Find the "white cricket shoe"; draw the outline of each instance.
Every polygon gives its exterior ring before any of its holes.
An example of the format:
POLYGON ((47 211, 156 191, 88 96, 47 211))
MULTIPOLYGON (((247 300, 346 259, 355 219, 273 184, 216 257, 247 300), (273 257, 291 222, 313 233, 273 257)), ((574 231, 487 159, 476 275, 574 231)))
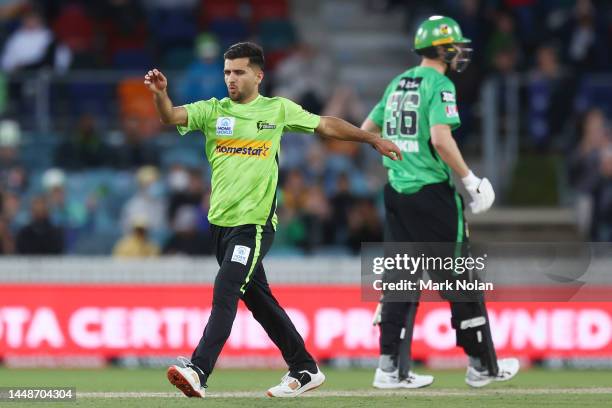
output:
POLYGON ((323 384, 325 380, 325 376, 317 366, 317 373, 312 373, 306 370, 292 373, 290 372, 283 376, 280 384, 269 389, 266 394, 269 397, 274 397, 287 398, 296 397, 305 392, 316 388, 323 384))
POLYGON ((175 365, 170 366, 167 371, 167 376, 168 380, 188 397, 205 398, 205 386, 200 385, 200 380, 197 372, 195 371, 194 366, 189 360, 184 357, 178 357, 179 361, 183 364, 183 367, 175 365))
POLYGON ((434 380, 434 377, 430 375, 421 375, 411 372, 410 370, 408 378, 402 379, 400 382, 398 375, 398 370, 391 372, 386 372, 377 367, 375 374, 373 385, 375 388, 384 389, 397 389, 401 388, 412 389, 426 387, 432 384, 434 380))
POLYGON ((468 366, 466 374, 465 381, 469 386, 477 388, 486 386, 487 385, 494 381, 507 381, 514 377, 518 373, 520 366, 518 359, 514 358, 507 358, 497 360, 498 368, 498 374, 495 376, 490 376, 487 371, 480 371, 471 366, 468 366))

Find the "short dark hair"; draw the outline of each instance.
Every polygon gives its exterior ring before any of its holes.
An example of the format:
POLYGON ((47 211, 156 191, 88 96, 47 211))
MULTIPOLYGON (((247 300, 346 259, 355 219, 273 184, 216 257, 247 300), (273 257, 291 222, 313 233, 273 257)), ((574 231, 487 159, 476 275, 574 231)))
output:
POLYGON ((437 49, 434 45, 429 47, 424 48, 416 50, 415 50, 418 55, 431 59, 435 59, 439 57, 439 54, 437 49))
POLYGON ((224 59, 228 59, 231 60, 239 58, 249 58, 249 65, 253 65, 257 66, 261 69, 265 68, 264 67, 264 55, 262 47, 252 42, 242 42, 231 45, 224 54, 224 59))

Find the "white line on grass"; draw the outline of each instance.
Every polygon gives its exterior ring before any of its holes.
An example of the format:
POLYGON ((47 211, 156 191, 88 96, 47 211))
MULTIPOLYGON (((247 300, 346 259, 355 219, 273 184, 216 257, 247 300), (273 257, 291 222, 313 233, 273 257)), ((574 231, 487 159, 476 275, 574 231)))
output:
MULTIPOLYGON (((304 397, 364 397, 387 396, 401 396, 410 395, 426 397, 439 397, 446 396, 471 397, 505 395, 539 395, 560 394, 577 395, 600 394, 612 394, 612 387, 604 388, 572 388, 568 389, 544 388, 515 388, 476 390, 445 389, 437 390, 433 389, 425 390, 355 390, 351 391, 333 390, 323 390, 310 392, 302 395, 304 397)), ((77 392, 77 398, 172 398, 183 397, 181 393, 165 392, 77 392)), ((265 398, 265 392, 261 391, 241 392, 213 392, 207 393, 206 398, 265 398)))

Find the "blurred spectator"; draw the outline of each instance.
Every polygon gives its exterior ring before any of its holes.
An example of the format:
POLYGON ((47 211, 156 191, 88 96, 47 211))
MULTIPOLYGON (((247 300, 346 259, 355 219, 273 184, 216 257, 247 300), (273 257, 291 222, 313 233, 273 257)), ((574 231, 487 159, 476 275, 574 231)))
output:
POLYGON ((313 47, 305 43, 303 43, 294 48, 292 54, 278 64, 274 72, 274 84, 273 94, 294 100, 310 112, 318 114, 323 110, 324 102, 329 96, 334 84, 333 71, 333 65, 330 59, 321 54, 313 47))
MULTIPOLYGON (((159 152, 155 146, 147 139, 147 135, 142 132, 142 123, 139 117, 134 116, 126 117, 122 120, 123 138, 123 143, 115 148, 113 152, 116 167, 124 169, 132 169, 147 165, 154 166, 158 166, 160 162, 159 152)), ((149 99, 148 103, 152 105, 149 99)))
POLYGON ((95 24, 88 14, 84 6, 75 2, 70 2, 61 8, 58 16, 54 19, 52 27, 55 34, 59 41, 67 45, 70 49, 74 57, 74 62, 73 67, 78 68, 83 68, 94 67, 99 60, 98 56, 99 52, 96 40, 95 24))
POLYGON ((514 21, 509 13, 505 11, 498 11, 495 16, 494 25, 495 29, 489 37, 485 52, 487 56, 488 65, 491 66, 499 72, 504 73, 511 70, 515 66, 517 55, 517 46, 518 42, 516 37, 514 21))
POLYGON ((536 67, 530 76, 528 85, 529 105, 529 116, 528 121, 530 133, 534 144, 540 148, 546 147, 552 139, 557 142, 563 126, 567 123, 567 119, 571 116, 571 109, 575 91, 575 85, 572 77, 563 71, 559 63, 556 51, 552 46, 545 45, 538 48, 536 55, 536 67))
POLYGON ((19 18, 29 7, 29 0, 5 0, 0 2, 0 43, 4 43, 6 38, 15 28, 18 24, 19 18))
POLYGON ((76 129, 72 135, 58 146, 55 152, 55 165, 62 168, 70 170, 78 170, 106 166, 110 166, 113 161, 113 156, 110 148, 102 138, 99 132, 96 128, 94 115, 88 114, 84 114, 79 119, 76 129))
POLYGON ((17 253, 25 255, 45 255, 62 254, 64 249, 63 231, 50 221, 47 203, 46 199, 42 196, 37 196, 32 200, 31 207, 31 222, 19 231, 16 240, 17 253))
POLYGON ((168 186, 170 191, 167 218, 170 220, 174 219, 177 211, 180 207, 187 205, 196 207, 200 205, 206 192, 206 185, 202 173, 198 168, 188 169, 180 165, 174 165, 170 170, 167 179, 168 186))
POLYGON ((198 212, 196 208, 192 206, 181 206, 178 210, 174 219, 173 226, 173 233, 164 246, 163 250, 163 254, 168 255, 186 255, 190 256, 205 255, 213 254, 213 244, 209 234, 202 233, 197 230, 198 218, 198 212))
POLYGON ((356 201, 356 197, 350 192, 350 181, 347 174, 343 173, 337 178, 335 192, 331 199, 331 203, 333 211, 332 221, 333 221, 334 242, 342 244, 347 242, 348 238, 348 221, 349 209, 353 206, 356 201))
POLYGON ((79 197, 75 199, 68 199, 66 191, 66 175, 62 170, 55 168, 51 168, 44 172, 42 176, 42 185, 46 195, 49 215, 52 222, 65 230, 69 242, 73 241, 80 229, 86 227, 88 223, 92 222, 93 216, 97 204, 92 197, 79 197))
POLYGON ((0 21, 5 22, 6 20, 10 20, 17 17, 21 12, 27 8, 28 4, 28 0, 7 0, 1 2, 0 7, 0 21))
POLYGON ((5 255, 15 253, 15 242, 12 229, 12 222, 14 218, 19 210, 19 206, 20 204, 18 196, 8 191, 3 191, 0 187, 0 255, 5 255))
POLYGON ((121 212, 121 224, 124 231, 128 231, 131 227, 134 220, 144 216, 147 222, 147 229, 155 233, 165 230, 166 224, 166 205, 165 198, 160 194, 159 173, 156 167, 150 166, 143 166, 137 172, 136 177, 138 185, 138 192, 126 202, 121 212))
POLYGON ((0 122, 0 186, 17 193, 21 194, 25 193, 28 187, 28 173, 20 159, 19 154, 19 147, 21 136, 20 125, 14 120, 5 119, 0 122))
POLYGON ((15 253, 15 241, 11 232, 9 224, 3 217, 0 217, 0 255, 7 255, 15 253))
MULTIPOLYGON (((472 41, 470 45, 473 49, 479 51, 472 55, 473 60, 471 64, 479 65, 482 63, 484 54, 486 25, 482 23, 484 19, 482 2, 478 0, 461 0, 459 1, 452 1, 453 5, 458 3, 455 18, 458 22, 462 30, 463 35, 472 41)), ((459 95, 463 94, 458 92, 459 95)))
POLYGON ((591 240, 612 240, 612 224, 612 154, 610 154, 612 146, 612 140, 609 129, 602 111, 594 109, 586 113, 580 130, 581 136, 579 143, 570 156, 570 180, 578 192, 576 203, 579 229, 591 240))
POLYGON ((284 239, 290 244, 299 247, 309 253, 320 246, 333 243, 333 236, 332 209, 329 201, 320 185, 316 183, 312 185, 306 184, 302 172, 298 169, 292 169, 286 174, 282 189, 280 217, 286 225, 284 239))
POLYGON ((383 230, 381 220, 373 201, 370 199, 359 199, 356 203, 350 210, 348 216, 348 221, 349 233, 347 245, 356 255, 361 251, 361 242, 381 242, 383 238, 383 230))
POLYGON ((2 191, 2 194, 0 196, 1 200, 0 205, 0 217, 6 224, 9 229, 13 232, 17 230, 17 218, 20 212, 21 208, 21 199, 19 195, 13 192, 9 191, 2 191))
MULTIPOLYGON (((304 167, 304 172, 308 180, 316 180, 325 179, 327 175, 327 170, 329 162, 329 153, 320 139, 316 139, 308 146, 302 166, 304 167)), ((309 139, 313 136, 308 135, 309 139)), ((286 144, 287 139, 285 139, 286 144)), ((302 150, 302 155, 304 154, 302 150)))
POLYGON ((92 2, 88 5, 95 16, 102 31, 108 60, 115 66, 122 68, 135 68, 139 65, 146 66, 151 61, 145 61, 148 57, 146 49, 148 30, 141 2, 129 0, 110 0, 106 1, 92 2))
POLYGON ((21 131, 19 123, 17 121, 9 119, 0 120, 0 169, 7 169, 20 164, 19 155, 19 150, 18 150, 21 138, 21 131))
POLYGON ((23 18, 20 27, 8 38, 3 51, 0 64, 3 70, 9 72, 28 69, 34 69, 46 66, 54 67, 58 71, 64 71, 69 67, 71 60, 71 54, 69 49, 65 46, 58 43, 55 39, 52 32, 46 27, 40 15, 34 12, 28 12, 23 18))
POLYGON ((306 227, 301 216, 307 196, 307 186, 303 175, 299 169, 291 169, 283 177, 280 191, 278 216, 280 221, 280 236, 278 241, 280 245, 286 245, 296 247, 303 247, 306 239, 306 227))
POLYGON ((495 50, 495 51, 492 55, 492 67, 494 73, 502 78, 517 72, 518 54, 518 50, 516 44, 510 43, 506 45, 495 50))
POLYGON ((594 71, 601 67, 602 69, 608 61, 604 57, 610 53, 603 51, 609 46, 604 42, 605 35, 599 30, 595 8, 590 0, 577 0, 575 6, 572 17, 562 31, 570 35, 565 38, 567 46, 567 56, 569 60, 579 73, 587 71, 594 71))
POLYGON ((182 102, 186 103, 209 99, 213 97, 221 99, 227 96, 227 89, 224 81, 223 72, 223 65, 220 56, 220 46, 215 36, 207 33, 198 35, 196 40, 195 51, 196 59, 187 68, 183 79, 180 85, 180 97, 182 102))
POLYGON ((291 214, 301 211, 305 205, 308 194, 304 177, 301 171, 297 169, 289 171, 286 176, 282 187, 283 207, 291 214))
POLYGON ((154 257, 160 254, 159 247, 149 239, 148 234, 150 225, 147 216, 143 215, 137 215, 132 218, 130 224, 131 231, 118 241, 113 250, 113 256, 118 257, 138 258, 147 257, 154 257))
POLYGON ((318 247, 328 245, 333 243, 333 234, 332 209, 329 201, 320 185, 314 185, 307 190, 306 198, 301 216, 306 232, 305 240, 302 244, 304 251, 311 252, 318 247))

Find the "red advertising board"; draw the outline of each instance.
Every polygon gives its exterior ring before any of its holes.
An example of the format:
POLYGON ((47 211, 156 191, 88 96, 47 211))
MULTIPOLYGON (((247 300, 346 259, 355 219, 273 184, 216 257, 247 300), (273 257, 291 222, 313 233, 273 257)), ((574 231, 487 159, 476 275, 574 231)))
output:
MULTIPOLYGON (((91 355, 112 357, 119 356, 189 355, 198 341, 210 311, 212 287, 208 285, 42 285, 20 284, 0 286, 0 357, 44 355, 63 356, 91 355)), ((598 302, 491 302, 489 308, 495 344, 500 355, 514 355, 529 358, 558 357, 612 357, 612 303, 598 302)), ((326 285, 279 285, 272 289, 304 337, 310 351, 318 358, 376 356, 378 351, 378 329, 370 324, 375 304, 361 302, 360 286, 326 285)), ((450 327, 450 312, 446 303, 428 302, 420 305, 414 336, 414 357, 422 359, 459 356, 463 353, 455 345, 454 331, 450 327)), ((248 356, 272 357, 280 354, 247 309, 241 304, 233 329, 222 355, 227 357, 248 356)))

